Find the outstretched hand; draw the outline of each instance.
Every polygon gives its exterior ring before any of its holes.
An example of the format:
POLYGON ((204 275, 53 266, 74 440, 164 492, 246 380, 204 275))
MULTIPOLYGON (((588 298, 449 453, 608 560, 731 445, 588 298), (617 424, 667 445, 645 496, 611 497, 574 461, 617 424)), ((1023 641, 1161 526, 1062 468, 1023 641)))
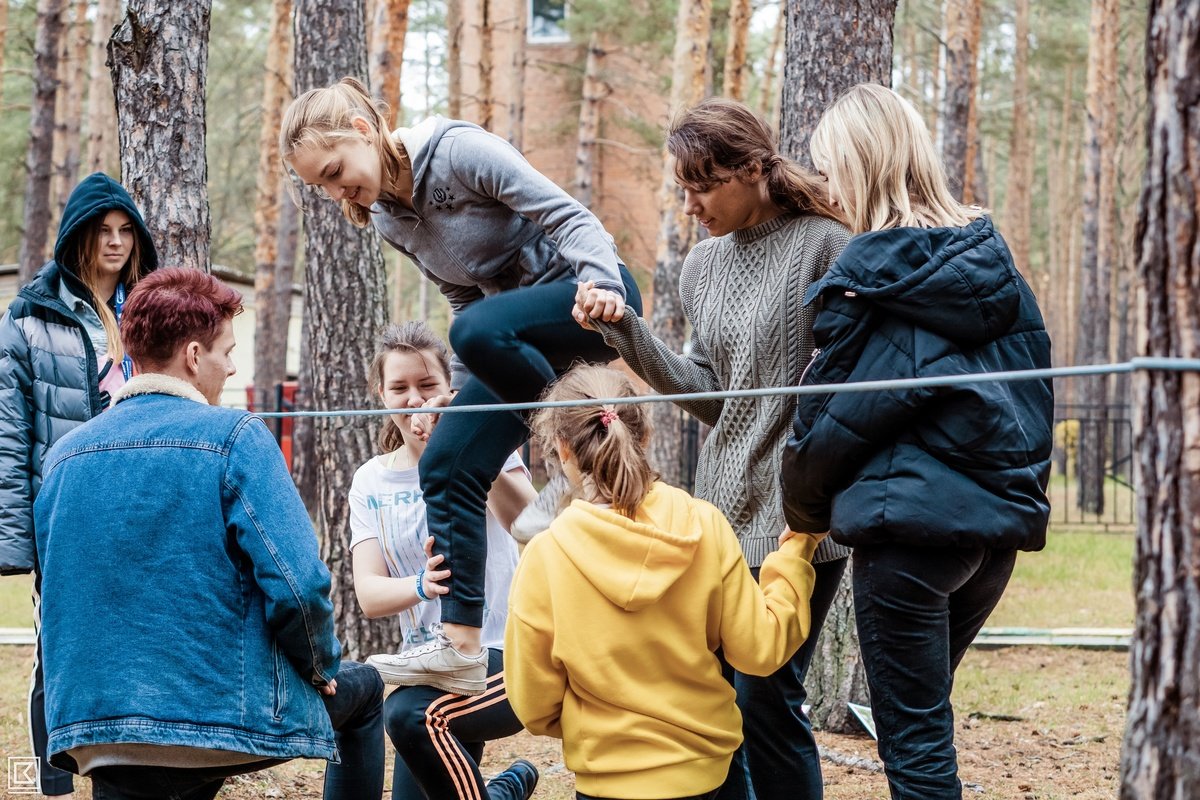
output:
MULTIPOLYGON (((413 434, 423 442, 428 442, 439 415, 434 413, 413 413, 410 427, 413 434)), ((452 400, 452 395, 439 395, 428 399, 421 408, 438 408, 448 406, 452 400)))
POLYGON ((594 329, 589 320, 598 319, 607 322, 618 322, 624 317, 625 303, 620 294, 609 290, 595 288, 594 280, 578 284, 572 316, 578 324, 587 329, 594 329))

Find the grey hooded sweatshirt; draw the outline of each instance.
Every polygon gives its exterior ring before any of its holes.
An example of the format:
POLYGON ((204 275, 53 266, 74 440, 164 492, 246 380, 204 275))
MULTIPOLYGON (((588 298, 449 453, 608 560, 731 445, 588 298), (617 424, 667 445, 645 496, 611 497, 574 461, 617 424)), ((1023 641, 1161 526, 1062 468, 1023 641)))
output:
POLYGON ((481 298, 519 287, 561 280, 595 281, 597 287, 625 295, 615 243, 594 214, 533 167, 508 142, 471 123, 434 117, 410 129, 400 129, 394 134, 407 150, 413 169, 412 210, 383 198, 371 207, 373 224, 387 242, 412 260, 426 277, 436 284, 456 314, 481 298))

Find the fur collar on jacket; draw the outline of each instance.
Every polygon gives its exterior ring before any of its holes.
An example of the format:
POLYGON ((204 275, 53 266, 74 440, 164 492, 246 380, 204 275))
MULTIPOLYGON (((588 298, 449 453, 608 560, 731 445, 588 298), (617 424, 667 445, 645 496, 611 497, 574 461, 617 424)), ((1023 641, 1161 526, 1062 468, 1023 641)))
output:
POLYGON ((134 396, 150 394, 167 394, 195 401, 207 405, 207 400, 195 387, 183 380, 169 375, 156 373, 147 373, 134 376, 115 393, 112 400, 114 405, 134 396))

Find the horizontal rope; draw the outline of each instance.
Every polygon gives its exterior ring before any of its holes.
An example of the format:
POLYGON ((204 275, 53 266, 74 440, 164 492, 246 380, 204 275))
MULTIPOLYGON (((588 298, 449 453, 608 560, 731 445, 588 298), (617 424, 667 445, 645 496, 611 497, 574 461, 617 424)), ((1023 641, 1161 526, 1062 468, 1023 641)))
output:
POLYGON ((260 418, 308 417, 341 417, 428 413, 459 413, 533 410, 542 408, 694 401, 760 397, 782 395, 804 395, 886 391, 896 389, 955 386, 993 382, 1010 382, 1051 378, 1155 371, 1200 372, 1200 359, 1152 357, 1137 357, 1127 362, 1039 369, 992 372, 922 378, 895 379, 834 384, 746 389, 659 395, 641 395, 634 397, 467 405, 437 408, 338 410, 326 411, 252 412, 260 418))

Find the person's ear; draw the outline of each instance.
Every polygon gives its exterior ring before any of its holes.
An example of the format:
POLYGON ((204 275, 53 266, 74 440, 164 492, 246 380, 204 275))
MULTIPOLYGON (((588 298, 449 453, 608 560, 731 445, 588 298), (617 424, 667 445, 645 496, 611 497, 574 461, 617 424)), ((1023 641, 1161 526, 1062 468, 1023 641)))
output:
POLYGON ((201 344, 197 341, 189 341, 185 347, 185 366, 190 374, 198 374, 198 367, 199 357, 201 350, 201 344))
POLYGON ((568 463, 573 457, 573 455, 569 448, 563 440, 559 438, 556 438, 554 443, 556 452, 561 463, 568 463))
POLYGON ((351 118, 351 124, 354 129, 365 137, 369 142, 374 134, 374 130, 369 121, 364 116, 356 115, 351 118))

